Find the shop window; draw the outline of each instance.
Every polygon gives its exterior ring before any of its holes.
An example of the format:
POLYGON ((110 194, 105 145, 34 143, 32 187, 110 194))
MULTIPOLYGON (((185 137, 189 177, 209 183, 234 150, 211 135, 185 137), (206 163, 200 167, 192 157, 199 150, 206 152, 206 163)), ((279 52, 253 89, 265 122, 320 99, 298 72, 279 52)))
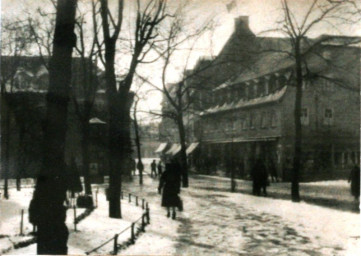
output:
POLYGON ((333 123, 333 110, 330 108, 326 108, 324 111, 324 125, 332 125, 333 123))
POLYGON ((308 108, 302 108, 301 111, 301 124, 304 125, 309 125, 309 113, 308 108))

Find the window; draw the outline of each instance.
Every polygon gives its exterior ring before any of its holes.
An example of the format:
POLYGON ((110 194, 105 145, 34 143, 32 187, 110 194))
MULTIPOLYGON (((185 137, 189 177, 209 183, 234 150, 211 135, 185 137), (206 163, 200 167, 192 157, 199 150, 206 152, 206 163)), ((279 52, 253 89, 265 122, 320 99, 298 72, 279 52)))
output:
POLYGON ((256 83, 254 83, 253 88, 253 97, 256 97, 254 98, 258 97, 258 84, 256 83))
POLYGON ((247 123, 248 125, 247 120, 247 118, 242 118, 241 120, 242 128, 243 130, 247 130, 248 126, 247 123))
POLYGON ((273 128, 277 127, 278 120, 277 115, 274 111, 271 115, 271 125, 273 128))
POLYGON ((266 113, 262 113, 261 118, 261 125, 260 123, 261 127, 262 128, 266 128, 267 126, 267 118, 266 113))
POLYGON ((227 102, 232 102, 232 92, 233 91, 229 90, 227 92, 227 102))
POLYGON ((309 117, 308 108, 302 108, 301 111, 301 124, 304 125, 308 125, 309 123, 309 117))
POLYGON ((304 90, 308 89, 309 85, 309 81, 308 81, 304 79, 302 83, 302 90, 304 90))
POLYGON ((333 92, 334 90, 334 84, 330 81, 325 79, 323 85, 323 91, 328 92, 333 92))
POLYGON ((255 127, 254 128, 255 124, 256 118, 254 114, 250 114, 250 129, 254 129, 255 127))
POLYGON ((245 86, 245 99, 248 100, 249 98, 249 87, 247 86, 245 86))
POLYGON ((330 108, 326 108, 324 111, 324 125, 332 125, 333 123, 333 110, 330 108))

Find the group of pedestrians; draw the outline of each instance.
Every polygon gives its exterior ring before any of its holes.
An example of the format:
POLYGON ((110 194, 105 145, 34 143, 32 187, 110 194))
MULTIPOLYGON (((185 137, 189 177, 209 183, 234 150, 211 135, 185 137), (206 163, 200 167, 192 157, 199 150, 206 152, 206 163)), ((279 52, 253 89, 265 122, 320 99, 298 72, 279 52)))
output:
POLYGON ((153 177, 155 177, 159 176, 159 178, 162 174, 162 162, 160 159, 157 165, 156 160, 153 160, 151 164, 151 172, 150 176, 153 177))

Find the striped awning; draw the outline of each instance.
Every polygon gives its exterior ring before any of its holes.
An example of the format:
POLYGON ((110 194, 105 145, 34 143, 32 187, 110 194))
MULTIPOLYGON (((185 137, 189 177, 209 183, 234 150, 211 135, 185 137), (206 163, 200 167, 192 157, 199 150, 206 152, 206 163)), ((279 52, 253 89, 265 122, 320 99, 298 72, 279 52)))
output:
POLYGON ((157 149, 156 149, 155 153, 162 153, 165 149, 167 147, 167 143, 161 143, 157 149))
POLYGON ((191 143, 189 147, 187 148, 186 153, 188 156, 190 154, 198 147, 199 143, 191 143))
POLYGON ((181 148, 181 145, 179 144, 173 144, 171 147, 165 154, 173 156, 180 152, 181 148))

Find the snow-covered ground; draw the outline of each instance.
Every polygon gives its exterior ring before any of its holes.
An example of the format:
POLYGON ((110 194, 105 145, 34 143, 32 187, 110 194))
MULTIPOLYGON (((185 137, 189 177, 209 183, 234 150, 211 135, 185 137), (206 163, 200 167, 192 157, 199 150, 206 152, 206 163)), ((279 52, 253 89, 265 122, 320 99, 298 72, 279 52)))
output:
MULTIPOLYGON (((122 200, 123 212, 122 219, 116 219, 108 218, 108 203, 106 200, 104 190, 100 189, 98 196, 98 207, 86 218, 77 224, 77 231, 74 230, 74 213, 72 209, 68 209, 66 222, 70 233, 68 243, 68 250, 69 254, 83 255, 88 251, 92 250, 113 237, 117 233, 129 227, 131 223, 136 221, 142 216, 143 211, 140 207, 136 207, 133 203, 129 203, 125 200, 122 200)), ((0 240, 1 242, 0 250, 7 249, 12 246, 11 241, 18 239, 20 223, 20 209, 27 209, 32 195, 32 189, 23 189, 19 192, 14 189, 10 189, 10 200, 0 200, 1 212, 1 230, 0 234, 9 236, 0 240)), ((23 248, 10 250, 7 254, 12 255, 36 255, 36 244, 31 245, 23 248)), ((110 242, 92 254, 109 254, 113 249, 113 241, 110 242)), ((118 236, 118 243, 120 244, 130 238, 130 229, 118 236)), ((24 233, 28 233, 32 231, 32 227, 28 220, 27 213, 24 219, 25 226, 24 233)), ((77 216, 83 213, 86 209, 77 209, 77 216)), ((138 221, 136 227, 140 226, 140 221, 138 221)))
MULTIPOLYGON (((361 255, 360 244, 360 214, 336 210, 308 204, 304 202, 294 203, 288 200, 280 200, 237 193, 220 192, 217 190, 197 189, 192 188, 182 189, 182 194, 185 210, 178 214, 177 220, 172 222, 164 216, 165 210, 160 207, 160 197, 156 193, 157 180, 147 179, 143 188, 139 189, 135 186, 128 185, 127 189, 143 194, 151 202, 152 216, 156 221, 152 222, 146 234, 142 235, 138 242, 121 253, 127 255, 142 255, 165 254, 188 255, 322 255, 342 255, 352 256, 361 255)), ((345 181, 336 181, 328 184, 344 187, 345 181)), ((194 184, 195 180, 190 179, 190 184, 194 184)), ((321 186, 328 183, 321 181, 321 186)))
MULTIPOLYGON (((228 183, 222 183, 222 178, 212 178, 212 182, 204 178, 190 178, 191 188, 182 189, 181 197, 184 203, 184 212, 178 212, 176 221, 166 217, 166 211, 160 205, 161 197, 157 192, 158 180, 145 176, 143 187, 139 187, 137 177, 131 182, 123 184, 124 195, 131 193, 147 200, 150 208, 150 224, 146 228, 146 233, 142 233, 135 244, 118 253, 122 255, 239 255, 262 256, 297 255, 352 256, 361 255, 360 242, 360 214, 312 205, 304 202, 298 203, 293 203, 289 200, 281 200, 273 198, 257 197, 240 193, 229 193, 222 190, 228 183)), ((72 212, 68 213, 68 227, 71 232, 68 243, 69 249, 69 254, 81 255, 111 238, 141 216, 142 210, 126 200, 122 200, 122 207, 123 219, 119 220, 107 218, 108 204, 104 196, 104 184, 100 189, 98 201, 99 207, 88 217, 78 224, 78 231, 74 233, 72 212)), ((11 201, 0 200, 2 210, 5 206, 9 207, 1 217, 2 223, 1 230, 5 230, 10 234, 16 234, 19 227, 19 215, 15 214, 23 207, 27 208, 28 201, 31 197, 30 189, 23 189, 21 194, 11 190, 11 201), (8 220, 14 225, 7 224, 8 220)), ((344 194, 339 198, 346 197, 345 193, 349 193, 349 184, 345 181, 333 181, 331 182, 317 182, 302 184, 303 189, 307 186, 309 194, 317 196, 318 188, 325 187, 319 191, 327 192, 339 189, 344 194)), ((9 254, 24 255, 36 254, 36 244, 24 248, 10 251, 9 254)), ((103 247, 93 254, 108 254, 112 251, 113 241, 103 247)), ((129 229, 119 237, 119 243, 128 239, 130 235, 129 229)), ((281 189, 288 189, 285 184, 270 185, 273 190, 281 189)))

